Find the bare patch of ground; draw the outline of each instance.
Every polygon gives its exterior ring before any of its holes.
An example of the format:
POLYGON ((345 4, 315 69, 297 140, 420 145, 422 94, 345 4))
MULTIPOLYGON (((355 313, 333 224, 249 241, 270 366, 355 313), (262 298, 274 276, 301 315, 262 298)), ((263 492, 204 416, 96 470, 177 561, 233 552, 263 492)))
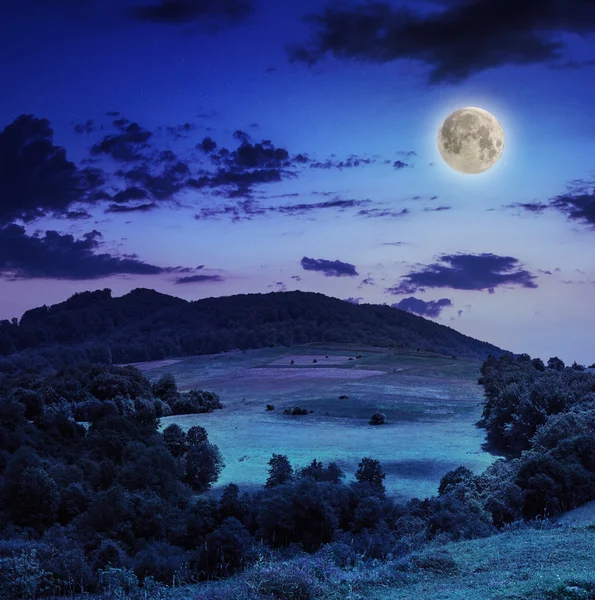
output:
POLYGON ((149 361, 133 363, 129 363, 115 366, 134 366, 142 372, 158 368, 172 365, 180 362, 184 359, 164 359, 166 360, 154 361, 149 361))
POLYGON ((335 379, 342 380, 358 379, 368 377, 380 375, 385 375, 384 371, 368 369, 361 369, 353 370, 336 368, 314 369, 269 368, 259 368, 255 369, 246 369, 236 374, 236 377, 246 380, 264 379, 268 380, 305 379, 314 379, 318 381, 331 380, 335 379))
POLYGON ((297 366, 311 366, 315 364, 318 366, 332 365, 350 362, 350 358, 354 361, 358 360, 355 355, 346 355, 304 354, 293 354, 281 358, 270 363, 269 366, 286 366, 290 365, 297 366))

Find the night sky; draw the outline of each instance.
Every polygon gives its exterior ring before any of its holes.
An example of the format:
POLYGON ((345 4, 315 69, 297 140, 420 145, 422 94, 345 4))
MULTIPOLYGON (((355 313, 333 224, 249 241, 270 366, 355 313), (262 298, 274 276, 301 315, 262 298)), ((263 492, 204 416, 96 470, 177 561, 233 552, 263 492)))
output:
POLYGON ((328 3, 324 0, 24 0, 2 3, 0 17, 0 318, 20 317, 30 307, 61 302, 78 291, 111 288, 115 297, 141 286, 188 299, 246 293, 292 290, 315 291, 350 301, 399 306, 510 350, 590 364, 595 361, 595 2, 591 0, 509 0, 328 3), (496 166, 481 175, 463 175, 446 166, 435 143, 439 126, 451 110, 474 105, 494 113, 505 131, 505 152, 496 166))

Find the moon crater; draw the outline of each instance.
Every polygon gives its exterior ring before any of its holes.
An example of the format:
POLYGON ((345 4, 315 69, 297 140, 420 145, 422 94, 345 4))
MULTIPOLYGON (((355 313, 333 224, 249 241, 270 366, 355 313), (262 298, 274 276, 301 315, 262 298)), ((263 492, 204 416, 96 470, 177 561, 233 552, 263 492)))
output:
POLYGON ((498 120, 489 112, 477 107, 467 107, 455 111, 446 118, 441 127, 438 134, 438 146, 441 156, 450 167, 462 173, 471 174, 481 173, 491 168, 500 160, 504 147, 504 132, 498 120))

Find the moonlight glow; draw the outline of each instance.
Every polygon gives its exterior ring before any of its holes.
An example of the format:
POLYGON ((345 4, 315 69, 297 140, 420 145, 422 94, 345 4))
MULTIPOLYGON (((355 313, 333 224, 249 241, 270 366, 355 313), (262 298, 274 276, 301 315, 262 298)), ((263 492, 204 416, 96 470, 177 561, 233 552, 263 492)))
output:
POLYGON ((469 174, 476 174, 481 173, 489 169, 497 163, 501 156, 504 148, 504 132, 498 120, 490 113, 480 108, 472 107, 467 107, 455 111, 446 118, 441 127, 438 134, 438 147, 443 158, 450 167, 462 173, 469 174))

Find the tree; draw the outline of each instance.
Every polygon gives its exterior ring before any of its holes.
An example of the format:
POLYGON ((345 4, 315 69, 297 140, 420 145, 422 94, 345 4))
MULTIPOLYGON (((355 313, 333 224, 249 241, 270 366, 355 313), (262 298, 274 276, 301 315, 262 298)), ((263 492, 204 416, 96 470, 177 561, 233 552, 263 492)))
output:
POLYGON ((548 360, 547 367, 550 369, 561 371, 565 368, 565 365, 563 361, 557 357, 552 357, 548 360))
POLYGON ((355 477, 358 482, 367 482, 380 491, 385 492, 383 481, 385 478, 385 474, 382 469, 380 462, 378 460, 370 458, 362 458, 361 462, 358 465, 358 469, 355 474, 355 477))
POLYGON ((152 389, 154 395, 158 398, 166 402, 167 402, 171 407, 180 396, 174 376, 170 372, 162 376, 158 381, 153 384, 152 389))
POLYGON ((163 430, 162 434, 165 445, 171 454, 176 458, 182 456, 187 451, 189 446, 185 434, 179 425, 175 424, 171 424, 163 430))
POLYGON ((201 555, 201 562, 204 570, 209 574, 221 577, 227 577, 245 566, 246 562, 250 560, 253 554, 251 548, 253 540, 247 529, 235 517, 227 517, 220 526, 211 533, 207 535, 201 555))
POLYGON ((288 482, 293 478, 293 470, 286 455, 273 454, 271 459, 269 461, 269 476, 265 485, 269 488, 288 482))
POLYGON ((543 361, 539 358, 536 358, 532 360, 532 364, 535 369, 541 372, 545 371, 546 367, 543 361))
POLYGON ((224 466, 224 462, 218 447, 210 442, 205 442, 198 444, 191 446, 186 456, 186 480, 192 489, 200 493, 209 490, 212 484, 216 482, 224 466))
POLYGON ((438 492, 439 495, 443 495, 454 489, 457 485, 462 484, 475 488, 474 473, 467 468, 462 466, 448 472, 441 479, 438 492))
POLYGON ((309 477, 320 482, 324 481, 333 483, 337 483, 346 476, 336 463, 332 462, 325 468, 323 467, 323 463, 314 459, 309 465, 299 470, 297 474, 301 478, 309 477))
POLYGON ((201 426, 193 426, 188 430, 187 435, 187 442, 190 447, 194 445, 202 443, 208 441, 208 436, 207 432, 205 428, 201 426))
POLYGON ((39 528, 52 525, 56 520, 60 497, 56 483, 42 467, 30 467, 23 472, 19 480, 14 496, 10 499, 9 508, 15 523, 24 526, 30 526, 39 528))

